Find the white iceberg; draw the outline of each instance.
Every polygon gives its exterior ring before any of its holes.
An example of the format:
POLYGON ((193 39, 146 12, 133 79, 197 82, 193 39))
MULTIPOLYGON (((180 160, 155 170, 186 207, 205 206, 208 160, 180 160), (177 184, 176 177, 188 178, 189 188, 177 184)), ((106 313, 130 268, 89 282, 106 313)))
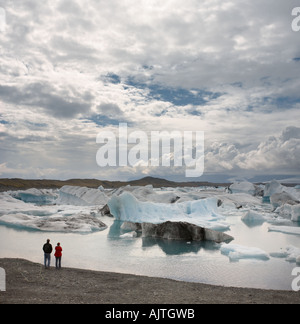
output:
POLYGON ((266 183, 264 191, 264 197, 270 197, 275 194, 278 193, 282 193, 284 190, 284 188, 278 181, 274 180, 273 181, 266 183))
POLYGON ((196 225, 215 230, 224 231, 229 229, 229 224, 224 221, 227 219, 218 212, 218 199, 214 198, 201 199, 201 200, 170 204, 163 203, 143 202, 140 201, 129 192, 125 192, 119 196, 114 195, 109 201, 108 203, 111 213, 116 219, 136 223, 145 223, 160 224, 169 221, 178 221, 191 223, 196 225))
POLYGON ((256 188, 254 184, 246 181, 242 181, 244 182, 237 182, 231 185, 230 187, 230 191, 233 193, 246 193, 254 196, 256 193, 256 188))
POLYGON ((58 204, 63 205, 86 206, 105 205, 109 199, 104 192, 98 189, 93 189, 84 187, 68 186, 63 186, 59 191, 59 197, 56 202, 58 204))
POLYGON ((266 252, 259 248, 253 247, 248 247, 240 245, 234 244, 229 244, 223 243, 221 246, 221 253, 228 256, 231 261, 237 261, 241 259, 252 259, 265 260, 263 261, 269 260, 269 256, 266 252))

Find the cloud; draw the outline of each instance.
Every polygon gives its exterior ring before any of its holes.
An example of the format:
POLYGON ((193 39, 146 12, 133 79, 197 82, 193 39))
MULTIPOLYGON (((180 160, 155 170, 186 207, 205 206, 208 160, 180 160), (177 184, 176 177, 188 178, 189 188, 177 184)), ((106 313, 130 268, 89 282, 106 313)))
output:
POLYGON ((287 127, 279 137, 272 136, 262 142, 253 150, 243 151, 237 148, 235 144, 218 143, 214 143, 208 148, 205 156, 206 160, 206 165, 208 165, 207 171, 211 171, 226 172, 235 175, 250 174, 248 175, 261 174, 265 175, 268 174, 299 174, 300 170, 299 160, 300 156, 300 128, 294 127, 287 127))
POLYGON ((58 94, 53 87, 47 84, 33 83, 20 88, 13 86, 0 86, 0 96, 3 101, 17 105, 21 105, 33 107, 38 107, 43 109, 45 113, 57 118, 71 119, 81 114, 88 114, 91 108, 89 103, 84 103, 81 98, 75 98, 69 95, 58 94))
MULTIPOLYGON (((262 0, 208 0, 164 1, 153 0, 95 1, 71 0, 49 1, 20 0, 10 1, 0 0, 0 5, 6 12, 6 28, 0 35, 0 103, 1 107, 0 132, 8 142, 0 144, 1 156, 0 163, 20 169, 16 161, 22 161, 22 168, 29 169, 36 163, 23 153, 35 142, 34 153, 47 170, 57 169, 57 175, 70 174, 97 174, 94 143, 99 128, 116 128, 121 121, 145 131, 158 130, 198 130, 205 131, 207 147, 207 172, 239 173, 298 172, 298 139, 293 134, 297 133, 300 103, 299 91, 300 81, 298 70, 299 60, 299 34, 291 31, 292 8, 299 5, 297 0, 284 1, 262 0), (68 161, 76 160, 79 155, 88 156, 84 171, 79 162, 71 168, 68 161)), ((172 169, 163 171, 149 170, 136 170, 137 174, 166 174, 177 177, 181 171, 172 169)), ((109 178, 132 173, 114 169, 105 171, 109 178)))

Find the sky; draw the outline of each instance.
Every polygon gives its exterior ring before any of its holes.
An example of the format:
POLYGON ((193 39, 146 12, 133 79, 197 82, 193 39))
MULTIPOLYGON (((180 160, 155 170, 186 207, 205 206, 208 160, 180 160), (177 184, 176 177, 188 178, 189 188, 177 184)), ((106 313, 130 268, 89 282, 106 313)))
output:
POLYGON ((254 181, 265 181, 275 178, 300 182, 300 33, 292 30, 292 9, 299 6, 299 1, 289 0, 167 0, 163 1, 153 0, 43 0, 0 0, 0 177, 42 179, 96 178, 106 180, 130 180, 150 176, 179 181, 230 181, 238 179, 248 179, 254 181), (201 131, 205 133, 204 175, 196 179, 186 179, 184 167, 156 167, 139 165, 101 168, 96 164, 96 155, 100 146, 96 142, 97 133, 105 131, 117 132, 119 123, 127 123, 130 131, 180 131, 201 131))

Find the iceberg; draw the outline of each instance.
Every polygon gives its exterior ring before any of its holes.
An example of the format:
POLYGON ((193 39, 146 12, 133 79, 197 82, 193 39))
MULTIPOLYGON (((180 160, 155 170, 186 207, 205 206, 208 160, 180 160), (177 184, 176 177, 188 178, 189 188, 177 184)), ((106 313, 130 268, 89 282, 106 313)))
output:
POLYGON ((26 230, 33 230, 49 232, 64 232, 68 233, 72 232, 83 233, 88 233, 96 231, 100 231, 106 228, 105 224, 91 214, 90 207, 82 207, 80 208, 72 206, 64 207, 52 205, 48 206, 44 205, 42 206, 31 203, 26 203, 23 201, 15 198, 6 192, 4 193, 0 193, 0 224, 26 230))
POLYGON ((253 196, 258 195, 262 195, 263 189, 258 186, 257 186, 252 183, 245 181, 241 182, 237 182, 233 184, 229 187, 229 191, 230 191, 233 193, 246 193, 253 196))
POLYGON ((26 203, 32 203, 41 205, 45 205, 54 204, 58 196, 56 191, 44 189, 38 189, 32 188, 34 189, 30 189, 23 191, 12 191, 8 193, 13 197, 26 203))
POLYGON ((283 193, 277 193, 273 195, 270 197, 270 201, 273 207, 276 208, 286 204, 291 205, 295 205, 299 203, 293 196, 286 192, 281 192, 283 193))
POLYGON ((268 254, 264 251, 258 248, 254 247, 248 247, 240 245, 234 244, 229 244, 223 243, 221 246, 221 253, 224 255, 228 256, 231 261, 237 261, 241 259, 252 259, 265 260, 263 261, 269 260, 269 258, 268 254))
POLYGON ((21 213, 12 214, 6 215, 0 217, 0 222, 1 224, 13 226, 18 228, 34 230, 49 232, 63 232, 68 233, 72 232, 83 233, 89 233, 97 231, 101 231, 107 228, 105 224, 98 219, 88 214, 84 214, 80 213, 69 216, 58 216, 60 215, 42 217, 38 216, 28 215, 21 213))
POLYGON ((105 205, 109 199, 104 192, 98 189, 93 189, 84 187, 68 186, 63 186, 59 191, 59 196, 56 202, 57 204, 62 205, 86 206, 105 205))
POLYGON ((298 204, 293 206, 292 207, 292 216, 291 220, 294 222, 300 222, 300 204, 298 204))
POLYGON ((270 253, 270 257, 271 256, 275 258, 285 258, 285 260, 292 263, 296 263, 298 264, 300 260, 300 248, 298 248, 293 246, 289 246, 284 250, 280 250, 282 251, 270 253))
POLYGON ((250 210, 249 211, 248 210, 244 216, 242 216, 242 221, 247 225, 250 227, 262 225, 266 220, 266 218, 262 215, 254 211, 250 210))
POLYGON ((136 238, 137 236, 137 232, 135 231, 131 231, 133 232, 130 232, 120 235, 120 238, 136 238))
POLYGON ((282 193, 284 191, 284 187, 277 181, 275 180, 270 181, 272 182, 266 183, 264 191, 264 197, 269 197, 269 198, 273 195, 277 193, 282 193))
MULTIPOLYGON (((150 201, 154 203, 167 203, 165 204, 174 203, 181 198, 176 194, 176 190, 173 189, 169 191, 165 191, 159 192, 156 189, 155 191, 152 185, 148 185, 143 187, 137 186, 133 186, 127 185, 129 186, 122 187, 118 189, 114 193, 114 195, 119 196, 126 192, 131 194, 140 201, 145 202, 150 201)), ((192 201, 192 198, 188 199, 192 201)))
POLYGON ((108 202, 108 204, 111 214, 118 220, 136 223, 145 223, 160 224, 169 221, 178 221, 191 223, 203 227, 213 229, 213 230, 224 231, 229 229, 229 224, 225 222, 226 218, 218 213, 218 198, 210 198, 173 204, 146 202, 141 202, 129 192, 123 192, 120 196, 114 195, 108 202))
POLYGON ((271 226, 267 229, 271 232, 278 232, 286 234, 300 235, 300 227, 288 226, 271 226))
POLYGON ((193 241, 212 241, 218 243, 229 241, 233 241, 233 237, 221 232, 210 230, 212 229, 206 229, 196 225, 184 222, 171 222, 170 221, 160 224, 142 223, 142 234, 143 238, 157 238, 171 240, 182 240, 190 242, 193 241))
POLYGON ((300 204, 293 205, 289 204, 285 204, 281 206, 277 208, 276 207, 275 213, 286 219, 290 220, 293 222, 300 222, 300 204))

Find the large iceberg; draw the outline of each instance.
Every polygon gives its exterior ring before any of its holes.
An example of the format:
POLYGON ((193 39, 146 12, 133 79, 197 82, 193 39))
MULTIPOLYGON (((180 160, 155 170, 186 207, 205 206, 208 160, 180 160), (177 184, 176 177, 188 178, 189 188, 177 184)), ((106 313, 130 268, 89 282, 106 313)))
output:
POLYGON ((221 231, 229 230, 229 224, 225 222, 226 218, 218 212, 218 198, 210 198, 173 204, 146 202, 141 202, 129 192, 124 192, 119 196, 115 195, 109 200, 108 205, 113 216, 119 220, 137 223, 147 223, 160 224, 169 221, 178 221, 191 223, 203 227, 221 231))

